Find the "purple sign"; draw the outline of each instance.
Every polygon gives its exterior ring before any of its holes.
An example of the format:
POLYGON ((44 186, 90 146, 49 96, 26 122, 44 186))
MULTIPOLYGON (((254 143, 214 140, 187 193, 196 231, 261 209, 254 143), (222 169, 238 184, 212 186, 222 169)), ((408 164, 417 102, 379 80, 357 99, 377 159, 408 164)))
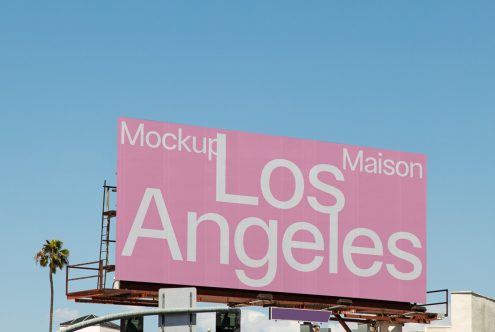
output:
POLYGON ((294 320, 298 321, 321 322, 328 322, 331 315, 331 311, 312 310, 300 309, 282 308, 270 307, 270 319, 275 320, 294 320))

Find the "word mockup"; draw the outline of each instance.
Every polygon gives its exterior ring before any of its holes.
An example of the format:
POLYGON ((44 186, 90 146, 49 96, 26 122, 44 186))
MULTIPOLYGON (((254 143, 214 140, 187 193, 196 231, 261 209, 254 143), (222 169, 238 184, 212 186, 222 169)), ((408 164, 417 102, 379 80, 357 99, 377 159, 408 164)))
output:
POLYGON ((424 155, 281 137, 123 118, 119 120, 118 151, 116 279, 120 280, 192 286, 200 286, 375 299, 424 303, 426 292, 426 159, 424 155))

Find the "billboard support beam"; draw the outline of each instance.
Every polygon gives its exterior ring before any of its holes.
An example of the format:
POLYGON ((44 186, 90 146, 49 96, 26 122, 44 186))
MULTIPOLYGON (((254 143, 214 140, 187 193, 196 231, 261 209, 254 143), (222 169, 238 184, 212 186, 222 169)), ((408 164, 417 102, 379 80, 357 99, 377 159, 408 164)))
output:
POLYGON ((347 332, 352 332, 352 331, 348 326, 345 321, 344 321, 340 315, 341 314, 335 314, 334 312, 334 315, 337 320, 344 329, 347 332))

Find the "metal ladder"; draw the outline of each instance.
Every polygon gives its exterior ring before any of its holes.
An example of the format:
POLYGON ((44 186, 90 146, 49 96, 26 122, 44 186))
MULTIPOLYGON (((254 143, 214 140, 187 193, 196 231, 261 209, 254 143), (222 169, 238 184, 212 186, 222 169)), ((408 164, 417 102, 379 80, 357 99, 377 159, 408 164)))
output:
POLYGON ((111 243, 115 243, 115 240, 110 239, 110 235, 111 223, 112 219, 116 217, 116 210, 110 209, 110 199, 111 193, 115 193, 117 191, 117 187, 113 186, 108 186, 105 179, 103 187, 103 202, 102 206, 101 229, 100 254, 99 261, 100 266, 99 270, 100 275, 97 286, 100 289, 105 288, 107 275, 108 272, 113 272, 115 269, 115 265, 109 265, 109 248, 111 243))

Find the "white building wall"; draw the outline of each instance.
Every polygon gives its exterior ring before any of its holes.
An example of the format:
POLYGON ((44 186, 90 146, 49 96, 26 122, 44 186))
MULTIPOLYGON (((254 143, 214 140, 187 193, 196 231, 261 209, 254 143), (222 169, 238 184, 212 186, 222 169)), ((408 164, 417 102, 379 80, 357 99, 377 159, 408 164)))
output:
POLYGON ((450 326, 436 326, 434 327, 427 327, 426 330, 428 332, 451 332, 452 330, 450 326))
POLYGON ((452 293, 451 316, 452 327, 451 330, 453 332, 460 331, 471 332, 472 330, 472 298, 471 294, 466 292, 467 293, 452 293))
POLYGON ((368 325, 364 324, 358 324, 358 328, 353 332, 370 332, 370 329, 368 325))
POLYGON ((452 292, 451 301, 451 326, 434 326, 426 327, 425 332, 495 332, 495 300, 480 295, 473 292, 452 292))
MULTIPOLYGON (((120 330, 111 328, 100 326, 91 326, 84 328, 77 331, 84 332, 117 332, 120 330)), ((64 330, 64 328, 62 326, 59 331, 63 332, 64 330)))
POLYGON ((491 299, 475 294, 473 294, 472 307, 472 321, 473 331, 478 331, 491 332, 495 331, 495 300, 491 299))
POLYGON ((384 322, 380 322, 376 325, 378 325, 378 331, 381 332, 402 332, 402 324, 398 323, 384 322))
POLYGON ((106 327, 101 327, 101 328, 100 332, 113 332, 120 331, 120 329, 114 329, 106 327))
POLYGON ((382 332, 402 332, 402 324, 400 323, 382 322, 378 322, 376 328, 370 328, 368 325, 364 324, 358 324, 358 328, 352 331, 355 332, 369 332, 373 331, 382 332))

